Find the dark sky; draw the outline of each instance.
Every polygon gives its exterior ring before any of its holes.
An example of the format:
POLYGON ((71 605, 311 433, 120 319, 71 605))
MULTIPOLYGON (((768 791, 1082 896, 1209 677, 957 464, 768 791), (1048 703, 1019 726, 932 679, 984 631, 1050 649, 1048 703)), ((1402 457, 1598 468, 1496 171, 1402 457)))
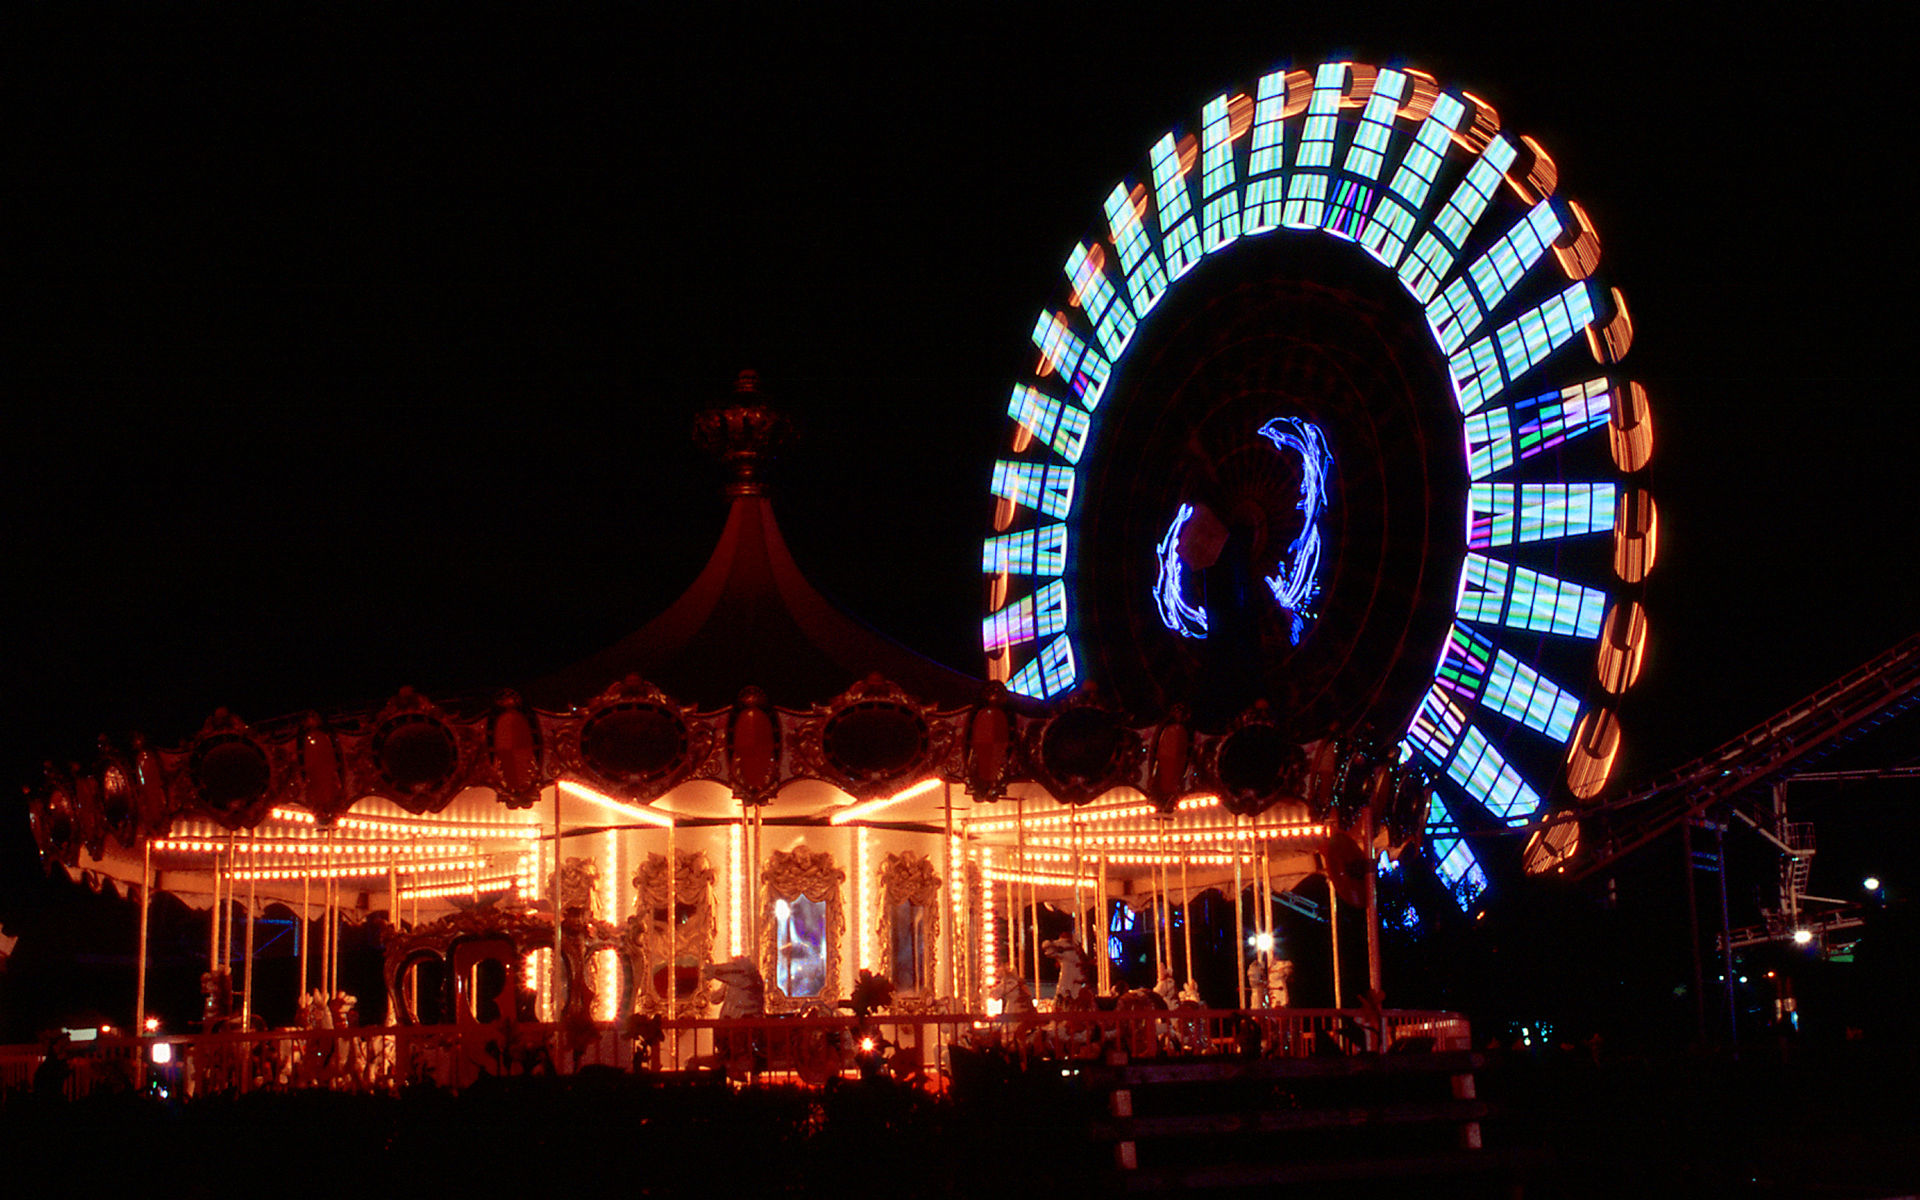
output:
POLYGON ((805 430, 785 470, 780 510, 789 541, 822 588, 889 633, 977 673, 978 543, 1008 385, 1028 357, 1026 331, 1115 180, 1140 177, 1151 142, 1275 65, 1341 57, 1415 65, 1495 103, 1510 129, 1542 140, 1600 229, 1607 278, 1627 293, 1639 335, 1625 366, 1652 393, 1662 534, 1649 669, 1628 716, 1628 774, 1646 775, 1709 748, 1916 628, 1912 259, 1897 163, 1912 143, 1895 20, 1885 6, 1825 3, 1789 27, 1620 24, 1610 8, 1342 12, 1337 22, 1289 5, 1031 7, 931 19, 919 4, 878 11, 719 4, 652 25, 624 10, 401 5, 28 7, 12 21, 8 392, 0 422, 0 553, 8 577, 4 758, 11 790, 46 756, 84 757, 97 732, 183 739, 219 704, 252 718, 381 700, 404 683, 443 693, 527 679, 606 645, 664 608, 701 566, 721 517, 716 475, 688 446, 689 419, 750 365, 805 430))

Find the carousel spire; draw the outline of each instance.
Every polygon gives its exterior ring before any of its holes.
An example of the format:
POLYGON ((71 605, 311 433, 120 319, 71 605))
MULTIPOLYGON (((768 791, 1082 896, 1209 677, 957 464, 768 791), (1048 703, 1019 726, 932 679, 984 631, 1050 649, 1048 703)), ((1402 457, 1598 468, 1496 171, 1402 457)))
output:
POLYGON ((761 393, 758 372, 749 369, 739 372, 729 402, 702 410, 695 418, 693 435, 696 445, 728 466, 730 478, 723 492, 729 497, 767 495, 765 467, 793 436, 793 426, 786 416, 768 404, 761 393))

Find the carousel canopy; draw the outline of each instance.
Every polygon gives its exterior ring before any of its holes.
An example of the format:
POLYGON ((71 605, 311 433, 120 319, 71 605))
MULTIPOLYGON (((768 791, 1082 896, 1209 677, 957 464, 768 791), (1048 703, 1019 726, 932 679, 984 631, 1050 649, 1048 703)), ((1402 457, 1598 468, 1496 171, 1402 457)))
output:
POLYGON ((765 481, 765 468, 789 433, 786 419, 760 401, 754 372, 742 372, 732 404, 700 413, 695 440, 730 466, 729 517, 707 565, 688 590, 662 614, 617 644, 531 686, 530 697, 540 708, 559 709, 587 702, 627 676, 640 676, 685 703, 708 709, 733 703, 745 687, 758 687, 777 705, 821 703, 877 672, 924 701, 945 705, 967 704, 978 697, 982 683, 934 662, 866 626, 820 594, 800 570, 782 538, 765 481))

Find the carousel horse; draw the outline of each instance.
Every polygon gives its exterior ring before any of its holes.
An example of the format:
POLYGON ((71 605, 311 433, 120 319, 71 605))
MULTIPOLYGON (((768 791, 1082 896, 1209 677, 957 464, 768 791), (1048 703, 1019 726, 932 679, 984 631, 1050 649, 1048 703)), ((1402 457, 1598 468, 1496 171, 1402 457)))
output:
MULTIPOLYGON (((742 955, 702 967, 702 977, 714 984, 718 992, 718 1017, 724 1020, 759 1018, 765 1015, 765 985, 760 971, 749 957, 742 955)), ((757 1033, 746 1030, 715 1030, 715 1051, 708 1065, 719 1065, 731 1078, 746 1079, 764 1063, 757 1033)))
MULTIPOLYGON (((1152 1057, 1159 1050, 1159 1027, 1164 1023, 1155 1021, 1133 1020, 1121 1024, 1117 1032, 1120 1039, 1131 1057, 1152 1057)), ((1136 988, 1121 992, 1115 1003, 1115 1011, 1124 1013, 1154 1010, 1165 1011, 1169 1007, 1164 997, 1152 989, 1136 988)))
POLYGON ((989 999, 999 1001, 1001 1005, 1000 1014, 1004 1017, 1008 1017, 1038 1012, 1033 998, 1023 979, 1017 976, 1001 976, 987 994, 989 999))
POLYGON ((1171 967, 1162 963, 1157 970, 1156 982, 1152 990, 1161 997, 1163 1007, 1172 1008, 1180 999, 1180 988, 1175 980, 1171 967))
POLYGON ((1059 974, 1056 986, 1053 1011, 1072 1011, 1092 1008, 1093 995, 1088 987, 1089 978, 1085 952, 1070 935, 1041 943, 1043 952, 1058 963, 1059 974))

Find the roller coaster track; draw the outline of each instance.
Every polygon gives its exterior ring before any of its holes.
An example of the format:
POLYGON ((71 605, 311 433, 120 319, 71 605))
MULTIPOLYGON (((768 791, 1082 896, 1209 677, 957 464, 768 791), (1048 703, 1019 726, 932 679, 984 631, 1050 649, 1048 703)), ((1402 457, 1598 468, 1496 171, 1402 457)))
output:
POLYGON ((1582 815, 1595 853, 1571 872, 1571 878, 1584 878, 1600 871, 1716 804, 1737 800, 1811 764, 1841 746, 1920 703, 1920 634, 1913 635, 1704 755, 1582 815))

